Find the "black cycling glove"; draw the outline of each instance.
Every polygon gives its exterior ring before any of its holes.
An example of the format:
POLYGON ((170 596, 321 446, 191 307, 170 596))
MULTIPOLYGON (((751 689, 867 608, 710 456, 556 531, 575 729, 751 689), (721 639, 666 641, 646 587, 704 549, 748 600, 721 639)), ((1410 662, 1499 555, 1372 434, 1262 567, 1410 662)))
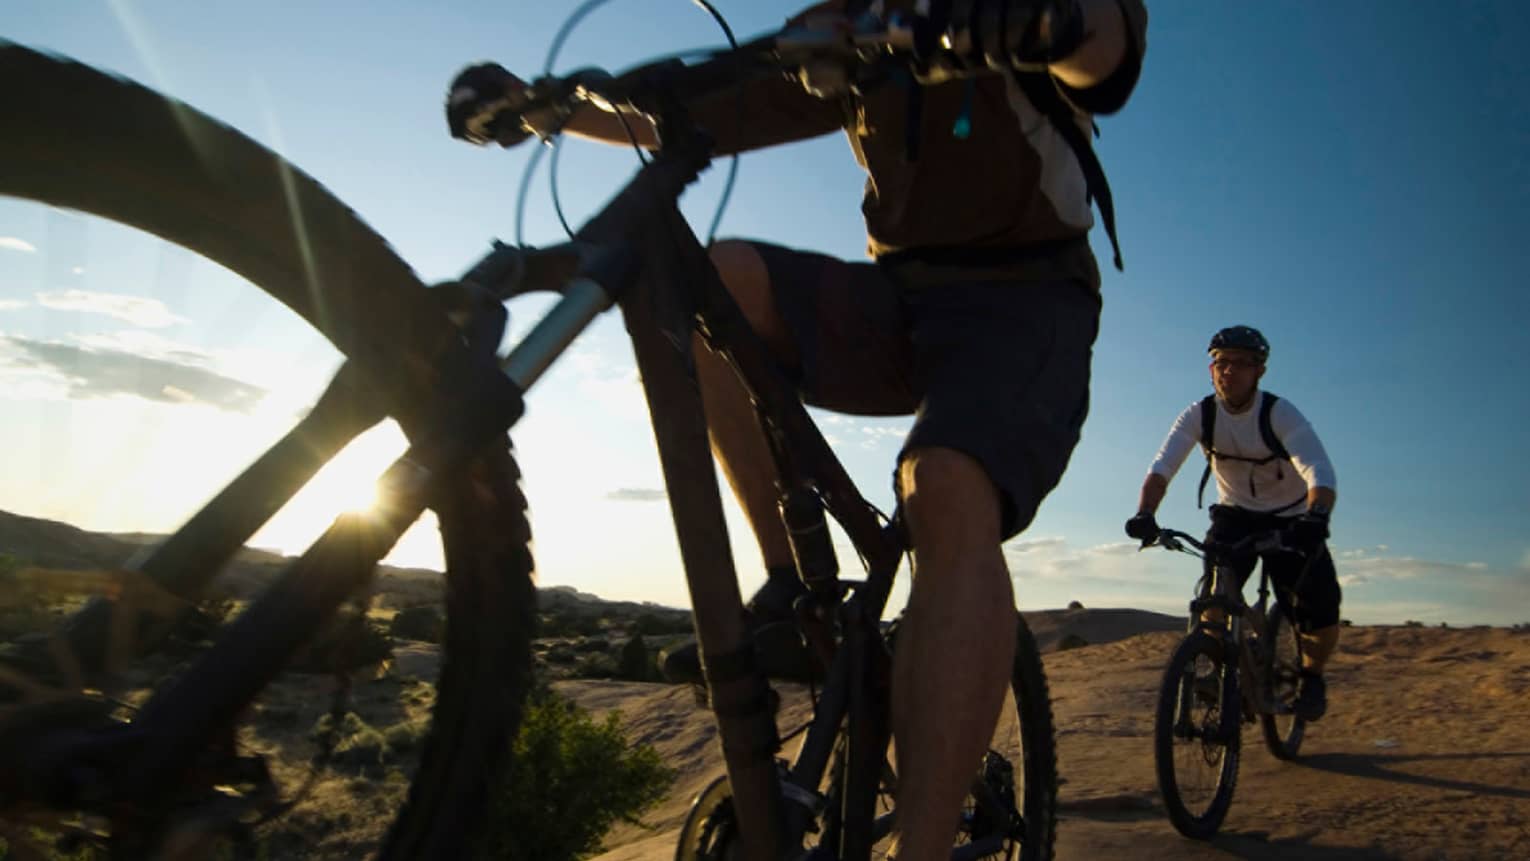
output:
POLYGON ((1130 537, 1141 541, 1145 544, 1151 543, 1158 538, 1161 530, 1153 514, 1148 512, 1139 512, 1127 521, 1125 525, 1126 534, 1130 537))
POLYGON ((1285 529, 1285 541, 1296 549, 1309 555, 1318 550, 1329 536, 1329 518, 1327 512, 1310 511, 1294 519, 1285 529))

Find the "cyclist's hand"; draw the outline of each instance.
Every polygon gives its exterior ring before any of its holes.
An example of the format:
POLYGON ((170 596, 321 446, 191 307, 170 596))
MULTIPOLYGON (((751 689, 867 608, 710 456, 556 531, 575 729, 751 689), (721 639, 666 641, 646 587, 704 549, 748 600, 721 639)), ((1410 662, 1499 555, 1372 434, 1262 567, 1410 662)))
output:
POLYGON ((1153 514, 1148 512, 1139 512, 1127 521, 1125 525, 1125 532, 1130 537, 1142 541, 1144 545, 1154 542, 1159 536, 1161 530, 1153 514))
POLYGON ((1080 46, 1084 35, 1083 11, 1079 0, 973 0, 965 3, 931 3, 929 17, 915 20, 915 55, 949 53, 966 65, 1002 69, 1041 67, 1069 56, 1080 46), (937 38, 930 39, 932 28, 937 38))
POLYGON ((507 147, 520 143, 532 134, 521 124, 519 116, 507 110, 527 88, 525 82, 497 64, 485 63, 468 67, 458 74, 451 83, 446 104, 447 120, 451 136, 480 145, 495 143, 507 147))
POLYGON ((1328 515, 1320 513, 1308 512, 1294 519, 1285 529, 1285 540, 1293 548, 1310 555, 1320 549, 1323 543, 1329 536, 1328 515))

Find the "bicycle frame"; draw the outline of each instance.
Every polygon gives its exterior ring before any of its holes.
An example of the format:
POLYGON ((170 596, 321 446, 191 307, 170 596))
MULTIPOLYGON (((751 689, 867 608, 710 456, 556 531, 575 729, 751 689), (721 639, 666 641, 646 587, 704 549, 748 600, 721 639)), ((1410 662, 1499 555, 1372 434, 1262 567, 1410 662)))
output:
MULTIPOLYGON (((885 649, 878 626, 906 542, 862 497, 735 304, 677 206, 678 197, 710 161, 709 146, 674 102, 656 112, 666 145, 569 244, 537 252, 499 245, 439 295, 450 310, 467 314, 466 350, 447 351, 436 376, 442 393, 428 399, 379 372, 388 362, 347 362, 310 414, 176 533, 132 566, 183 599, 197 595, 244 542, 334 454, 389 412, 398 417, 412 446, 381 478, 376 513, 341 517, 224 635, 205 658, 152 696, 133 723, 108 739, 89 742, 100 760, 126 764, 111 771, 123 796, 150 799, 171 784, 279 671, 296 649, 366 583, 377 562, 424 509, 435 487, 520 417, 523 395, 586 326, 614 304, 619 306, 631 339, 652 420, 738 820, 743 855, 774 859, 795 851, 821 803, 816 794, 846 715, 850 716, 846 792, 831 823, 844 858, 866 858, 877 832, 873 809, 887 744, 885 649), (754 398, 780 480, 783 508, 799 570, 811 595, 803 620, 828 668, 828 686, 796 760, 783 776, 777 768, 778 729, 766 703, 767 682, 753 662, 690 348, 695 331, 735 366, 754 398), (497 368, 487 362, 504 328, 503 299, 550 288, 563 296, 497 368), (864 581, 840 580, 824 519, 824 509, 840 523, 868 568, 864 581), (290 636, 267 643, 279 612, 290 636), (270 648, 236 650, 232 645, 253 639, 270 648), (842 635, 836 648, 827 626, 836 618, 842 635)), ((105 607, 97 603, 74 617, 66 634, 77 653, 95 656, 105 642, 105 607)), ((47 752, 27 769, 46 775, 82 747, 78 741, 47 752)))
POLYGON ((1217 626, 1218 621, 1206 619, 1207 612, 1221 613, 1223 629, 1219 636, 1234 644, 1238 655, 1236 672, 1255 683, 1251 686, 1237 686, 1247 703, 1247 716, 1283 713, 1286 709, 1276 701, 1273 686, 1263 663, 1252 649, 1255 642, 1263 643, 1265 648, 1273 648, 1266 625, 1270 592, 1269 576, 1263 564, 1259 565, 1258 599, 1252 607, 1244 601, 1235 575, 1224 569, 1225 560, 1244 551, 1257 553, 1281 545, 1278 533, 1252 535, 1232 546, 1200 541, 1185 533, 1166 529, 1160 542, 1163 546, 1185 552, 1181 542, 1186 542, 1201 550, 1203 574, 1198 586, 1196 598, 1190 602, 1189 631, 1217 626))
MULTIPOLYGON (((675 205, 679 192, 705 162, 704 145, 697 139, 671 142, 566 249, 543 252, 542 257, 599 259, 602 248, 641 249, 642 266, 634 281, 611 288, 626 321, 650 410, 696 620, 697 632, 739 820, 741 848, 752 857, 777 858, 799 844, 818 806, 817 788, 832 755, 835 736, 847 713, 860 733, 850 739, 850 782, 840 815, 846 823, 841 850, 845 857, 866 857, 874 837, 871 820, 887 739, 882 687, 887 674, 875 671, 883 650, 878 626, 905 543, 894 526, 882 524, 875 509, 863 499, 737 307, 675 205), (765 679, 753 665, 740 611, 742 607, 690 353, 693 330, 733 364, 754 399, 779 478, 783 509, 800 573, 812 596, 802 621, 824 635, 813 638, 822 658, 830 658, 826 622, 837 613, 845 638, 832 656, 826 688, 797 759, 782 776, 773 757, 779 731, 765 705, 765 679), (858 583, 840 580, 823 518, 827 507, 868 564, 866 581, 858 583), (842 585, 856 586, 849 600, 840 602, 842 585)), ((561 315, 556 307, 508 359, 507 367, 539 363, 521 352, 571 338, 558 318, 583 319, 583 311, 561 315)), ((523 252, 501 246, 467 280, 537 267, 517 260, 523 252)), ((516 286, 489 290, 507 296, 535 287, 537 278, 516 286)), ((562 304, 599 304, 566 291, 562 304)))

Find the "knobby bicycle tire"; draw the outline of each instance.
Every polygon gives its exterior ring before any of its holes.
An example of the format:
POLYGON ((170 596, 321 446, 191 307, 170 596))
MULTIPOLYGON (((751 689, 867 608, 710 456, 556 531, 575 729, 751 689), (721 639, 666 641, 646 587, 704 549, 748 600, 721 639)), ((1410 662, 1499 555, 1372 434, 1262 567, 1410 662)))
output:
POLYGON ((1155 766, 1160 789, 1170 821, 1181 834, 1196 839, 1207 839, 1216 834, 1229 811, 1236 783, 1241 752, 1241 696, 1235 684, 1218 690, 1215 702, 1200 702, 1194 679, 1208 675, 1194 671, 1199 658, 1207 659, 1212 679, 1220 683, 1224 649, 1222 641, 1199 629, 1182 640, 1176 648, 1163 675, 1155 713, 1154 742, 1155 766), (1209 799, 1203 804, 1185 799, 1189 789, 1176 772, 1176 741, 1181 743, 1178 750, 1189 754, 1192 763, 1197 756, 1215 769, 1216 779, 1209 799), (1175 737, 1175 726, 1180 717, 1182 697, 1191 699, 1191 723, 1197 732, 1213 733, 1215 737, 1184 739, 1175 737))
POLYGON ((1054 854, 1058 789, 1054 722, 1048 686, 1040 652, 1023 617, 1017 614, 1017 639, 1012 682, 1024 748, 1024 785, 1020 811, 1026 824, 1026 837, 1016 861, 1050 861, 1054 854))
MULTIPOLYGON (((1004 850, 981 858, 1005 858, 1014 861, 1050 861, 1054 857, 1058 793, 1055 730, 1048 685, 1040 651, 1023 617, 1016 612, 1016 643, 1011 675, 1011 691, 1019 733, 1020 763, 1011 761, 1014 750, 990 748, 990 752, 999 754, 1020 780, 1015 801, 1024 829, 1017 840, 1007 841, 1004 850)), ((1008 824, 975 822, 964 812, 955 851, 990 834, 994 828, 1009 832, 1008 824)), ((995 762, 991 757, 986 757, 978 780, 991 779, 995 762)), ((993 741, 996 745, 1005 733, 1006 718, 1002 714, 993 741)))
MULTIPOLYGON (((376 382, 404 397, 427 390, 432 359, 459 335, 413 272, 378 235, 322 186, 249 137, 145 86, 0 40, 0 113, 7 121, 0 143, 0 194, 75 210, 141 229, 226 267, 301 315, 376 382)), ((447 629, 433 715, 409 794, 380 851, 383 858, 459 857, 484 806, 488 785, 505 762, 530 680, 530 636, 535 610, 529 528, 516 465, 505 443, 481 452, 462 477, 446 483, 435 501, 445 546, 447 629)))
MULTIPOLYGON (((1302 662, 1302 644, 1291 614, 1278 603, 1269 609, 1266 620, 1262 670, 1273 692, 1275 705, 1290 708, 1297 694, 1297 674, 1302 662), (1290 655, 1282 661, 1281 641, 1289 637, 1291 646, 1290 655)), ((1306 721, 1300 716, 1292 713, 1261 714, 1260 722, 1267 749, 1279 759, 1290 761, 1297 759, 1304 734, 1306 721)))

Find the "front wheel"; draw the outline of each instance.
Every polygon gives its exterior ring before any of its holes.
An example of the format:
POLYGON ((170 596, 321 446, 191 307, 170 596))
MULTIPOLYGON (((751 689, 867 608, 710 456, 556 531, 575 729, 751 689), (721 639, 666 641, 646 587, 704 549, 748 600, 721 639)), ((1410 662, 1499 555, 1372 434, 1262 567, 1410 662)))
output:
POLYGON ((1305 720, 1293 712, 1293 705, 1297 696, 1303 651, 1298 631, 1288 611, 1278 604, 1270 609, 1266 622, 1266 634, 1262 659, 1266 683, 1270 686, 1271 700, 1275 712, 1261 715, 1261 724, 1266 745, 1272 754, 1282 760, 1296 760, 1304 736, 1305 720))
POLYGON ((1236 673, 1224 675, 1223 642, 1202 630, 1185 638, 1176 649, 1163 676, 1155 718, 1154 747, 1157 778, 1169 818, 1179 832, 1190 838, 1208 839, 1218 831, 1231 805, 1240 759, 1240 700, 1236 673))
MULTIPOLYGON (((378 235, 321 185, 240 132, 140 85, 0 40, 0 116, 7 118, 0 139, 0 196, 73 210, 138 229, 235 272, 312 324, 374 385, 384 386, 407 405, 435 393, 435 360, 449 349, 460 349, 460 335, 419 280, 378 235)), ((529 637, 535 614, 528 527, 515 464, 503 439, 447 480, 433 505, 439 514, 446 560, 446 629, 436 689, 411 704, 435 703, 427 726, 410 729, 399 749, 420 750, 408 797, 380 853, 387 858, 462 858, 496 771, 505 762, 530 676, 529 637)), ((0 784, 13 773, 9 758, 30 752, 28 741, 58 722, 56 676, 76 689, 66 704, 81 703, 70 718, 86 731, 129 725, 140 694, 183 671, 152 655, 128 666, 132 652, 114 635, 104 666, 128 680, 133 701, 106 700, 80 682, 77 656, 67 650, 43 679, 0 673, 20 695, 0 688, 0 784)), ((238 778, 262 791, 274 781, 245 773, 275 758, 244 754, 246 740, 231 728, 205 756, 230 774, 204 767, 185 780, 209 785, 153 787, 195 799, 199 815, 213 809, 231 831, 251 817, 229 815, 228 787, 238 778)), ((299 606, 270 589, 253 605, 281 623, 252 637, 231 640, 223 653, 265 670, 267 646, 280 632, 307 632, 299 606)), ((266 511, 220 555, 203 546, 230 537, 201 522, 182 531, 199 559, 215 569, 264 521, 266 511)), ((20 804, 0 808, 0 839, 29 838, 39 817, 20 804)), ((143 798, 87 799, 111 811, 134 811, 143 798)), ((126 609, 112 617, 131 632, 139 608, 128 601, 113 601, 126 609)), ((177 834, 206 832, 208 817, 184 816, 177 834)), ((286 812, 258 792, 249 792, 254 812, 286 812)), ((238 491, 241 501, 263 503, 271 485, 238 491)), ((70 837, 80 836, 71 811, 62 809, 59 820, 70 837)), ((151 579, 113 571, 116 583, 151 579)), ((120 846, 123 836, 114 827, 109 839, 120 846)), ((209 667, 227 671, 227 660, 209 667)))

